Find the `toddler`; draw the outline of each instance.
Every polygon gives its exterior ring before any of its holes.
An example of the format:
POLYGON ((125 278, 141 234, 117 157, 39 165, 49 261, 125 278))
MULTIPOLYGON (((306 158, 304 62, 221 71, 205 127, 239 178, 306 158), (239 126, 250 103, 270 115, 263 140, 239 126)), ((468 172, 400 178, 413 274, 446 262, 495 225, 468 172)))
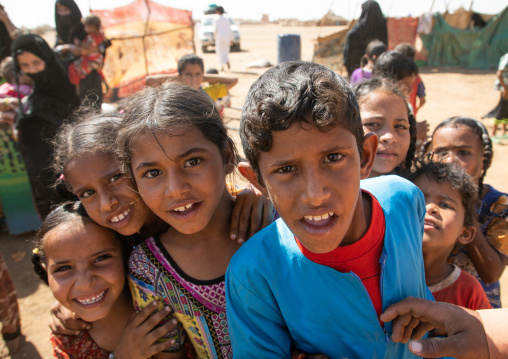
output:
POLYGON ((470 178, 459 165, 440 162, 421 162, 415 171, 411 174, 410 179, 424 193, 426 205, 426 214, 424 222, 423 249, 426 282, 435 299, 439 301, 451 303, 474 310, 492 308, 481 285, 476 278, 461 269, 447 260, 456 244, 465 245, 473 240, 476 232, 476 219, 477 189, 470 178))
POLYGON ((364 81, 372 78, 372 70, 377 59, 381 54, 387 50, 386 45, 382 41, 378 40, 372 40, 367 46, 366 51, 364 55, 361 60, 360 68, 354 70, 351 76, 350 82, 351 86, 355 86, 359 84, 364 81))
MULTIPOLYGON (((418 111, 426 102, 426 98, 425 87, 421 78, 419 74, 417 74, 415 79, 412 84, 412 88, 409 97, 409 101, 413 109, 415 117, 418 111), (418 103, 416 102, 418 98, 418 103)), ((401 43, 395 47, 394 51, 398 52, 408 57, 414 61, 415 57, 415 50, 413 46, 408 43, 401 43)))

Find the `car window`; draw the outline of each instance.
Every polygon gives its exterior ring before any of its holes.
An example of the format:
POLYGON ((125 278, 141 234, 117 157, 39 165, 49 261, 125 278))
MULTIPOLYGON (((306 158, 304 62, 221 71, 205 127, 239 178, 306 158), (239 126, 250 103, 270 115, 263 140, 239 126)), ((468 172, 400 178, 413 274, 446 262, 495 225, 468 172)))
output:
POLYGON ((206 18, 204 21, 204 26, 208 26, 212 25, 213 21, 213 18, 206 18))

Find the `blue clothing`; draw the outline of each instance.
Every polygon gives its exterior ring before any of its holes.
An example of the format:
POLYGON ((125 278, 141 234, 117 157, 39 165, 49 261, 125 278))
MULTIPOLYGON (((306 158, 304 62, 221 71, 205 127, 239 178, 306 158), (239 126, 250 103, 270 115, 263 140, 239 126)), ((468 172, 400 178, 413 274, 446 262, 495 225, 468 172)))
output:
MULTIPOLYGON (((246 242, 232 258, 226 276, 226 295, 228 324, 235 358, 291 358, 291 350, 296 348, 308 353, 322 353, 332 358, 416 358, 409 350, 407 344, 393 343, 391 339, 391 322, 382 327, 368 293, 358 276, 353 273, 343 273, 311 261, 303 255, 297 245, 293 234, 283 221, 279 219, 246 242)), ((424 197, 417 187, 398 176, 382 176, 361 182, 361 188, 371 193, 379 201, 385 216, 386 226, 381 265, 381 289, 383 310, 392 304, 410 296, 434 300, 425 283, 422 249, 423 222, 426 211, 424 197)))

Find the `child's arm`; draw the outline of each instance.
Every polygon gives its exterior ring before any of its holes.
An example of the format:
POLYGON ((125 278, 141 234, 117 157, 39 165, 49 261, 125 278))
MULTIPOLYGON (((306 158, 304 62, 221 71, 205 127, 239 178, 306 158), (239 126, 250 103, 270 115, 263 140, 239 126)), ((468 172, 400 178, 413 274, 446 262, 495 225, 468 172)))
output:
MULTIPOLYGON (((496 75, 499 80, 500 84, 502 87, 502 93, 503 99, 508 100, 508 82, 507 84, 504 80, 503 72, 506 72, 502 70, 498 70, 496 74, 496 75)), ((506 71, 508 71, 507 69, 506 71)))
POLYGON ((74 335, 78 335, 82 329, 90 329, 91 327, 90 323, 84 321, 77 317, 74 313, 70 311, 62 305, 56 300, 50 307, 50 321, 49 326, 53 334, 74 335))
POLYGON ((239 358, 291 358, 291 345, 292 339, 287 327, 278 307, 269 303, 270 297, 260 298, 248 288, 242 284, 234 274, 230 264, 226 274, 226 304, 228 327, 230 334, 234 355, 239 358))
POLYGON ((480 276, 485 283, 493 283, 499 280, 508 262, 508 258, 504 255, 498 252, 488 241, 484 236, 480 228, 480 224, 476 224, 476 234, 474 240, 464 246, 469 257, 472 261, 480 276))
POLYGON ((237 240, 240 245, 260 230, 270 224, 273 220, 273 207, 271 201, 267 198, 250 184, 248 184, 236 197, 235 206, 231 218, 231 223, 230 236, 232 240, 237 240))
POLYGON ((420 109, 426 102, 426 98, 425 87, 422 81, 418 84, 417 91, 417 97, 418 101, 417 105, 417 109, 415 109, 415 111, 420 109))
POLYGON ((145 81, 147 86, 152 87, 156 87, 160 85, 161 85, 168 80, 174 80, 178 78, 178 74, 158 74, 156 75, 150 75, 145 77, 145 81))
MULTIPOLYGON (((140 312, 132 315, 125 327, 121 338, 113 353, 115 359, 142 359, 149 358, 159 353, 168 348, 175 343, 175 339, 158 342, 157 340, 165 335, 173 329, 177 323, 176 319, 171 320, 158 327, 159 323, 170 313, 170 307, 165 307, 154 314, 152 313, 158 308, 158 302, 154 301, 140 312)), ((185 358, 184 349, 176 353, 165 353, 161 358, 185 358)))
POLYGON ((217 83, 221 83, 225 84, 226 88, 228 91, 238 83, 238 78, 236 77, 226 76, 214 74, 205 74, 204 77, 203 81, 208 83, 211 84, 217 83))

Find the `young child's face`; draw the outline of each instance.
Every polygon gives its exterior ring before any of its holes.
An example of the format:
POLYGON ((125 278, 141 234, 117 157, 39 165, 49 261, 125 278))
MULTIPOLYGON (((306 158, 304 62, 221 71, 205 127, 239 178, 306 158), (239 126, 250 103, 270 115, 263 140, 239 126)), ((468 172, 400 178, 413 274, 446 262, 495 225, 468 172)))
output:
POLYGON ((71 161, 64 170, 66 179, 72 187, 73 191, 82 203, 91 219, 100 225, 114 230, 126 236, 137 233, 146 222, 151 213, 133 187, 131 180, 123 174, 116 159, 112 155, 95 153, 84 155, 71 161))
POLYGON ((377 150, 374 166, 370 175, 372 177, 389 173, 405 161, 410 144, 410 138, 408 113, 407 106, 403 99, 391 93, 382 90, 373 92, 364 97, 360 103, 360 111, 364 133, 373 132, 378 136, 379 144, 377 150))
POLYGON ((426 213, 424 223, 423 248, 426 251, 432 251, 442 253, 449 253, 454 246, 464 230, 465 209, 463 205, 460 193, 456 190, 454 190, 449 182, 437 182, 430 179, 424 174, 414 181, 415 185, 423 192, 425 198, 426 208, 426 213))
POLYGON ((85 32, 89 34, 99 33, 99 29, 96 26, 90 25, 85 24, 84 27, 85 32))
POLYGON ((364 150, 362 159, 358 150, 356 138, 352 133, 342 127, 336 127, 324 132, 319 131, 315 125, 294 123, 288 130, 272 132, 272 148, 267 152, 261 152, 258 159, 261 176, 265 187, 255 183, 256 187, 269 196, 276 210, 298 239, 309 250, 316 253, 329 252, 340 245, 354 242, 363 235, 362 228, 363 221, 362 200, 359 187, 360 180, 367 177, 371 168, 377 144, 376 136, 366 136, 364 150))
POLYGON ((18 75, 18 80, 20 84, 32 85, 33 83, 32 79, 27 75, 25 73, 21 73, 19 74, 18 75))
POLYGON ((204 79, 203 69, 197 64, 187 64, 181 74, 180 78, 184 84, 194 89, 199 90, 202 83, 204 79))
POLYGON ((457 162, 472 177, 474 181, 478 181, 483 172, 483 158, 484 148, 479 137, 467 126, 459 126, 457 127, 443 127, 438 129, 434 134, 432 140, 432 144, 435 161, 450 162, 457 162))
POLYGON ((406 96, 409 96, 411 94, 412 90, 412 86, 416 78, 416 74, 411 74, 413 75, 407 76, 405 77, 398 82, 400 89, 406 96))
POLYGON ((23 73, 28 74, 33 74, 41 72, 45 69, 45 61, 37 56, 29 52, 23 52, 15 56, 17 60, 20 69, 23 73))
POLYGON ((104 318, 108 315, 122 293, 125 283, 125 276, 122 253, 120 242, 112 231, 101 227, 89 221, 84 223, 72 222, 58 226, 47 233, 44 239, 44 246, 49 286, 55 297, 61 304, 87 322, 93 322, 104 318))
POLYGON ((226 155, 225 161, 217 145, 205 137, 200 130, 192 126, 188 126, 172 136, 160 132, 155 134, 156 140, 151 132, 139 137, 132 145, 132 159, 131 164, 138 190, 144 202, 154 213, 177 231, 184 234, 192 234, 206 230, 220 222, 229 221, 229 218, 221 218, 222 209, 228 207, 224 204, 231 198, 226 188, 225 176, 233 171, 234 167, 232 152, 226 155))

